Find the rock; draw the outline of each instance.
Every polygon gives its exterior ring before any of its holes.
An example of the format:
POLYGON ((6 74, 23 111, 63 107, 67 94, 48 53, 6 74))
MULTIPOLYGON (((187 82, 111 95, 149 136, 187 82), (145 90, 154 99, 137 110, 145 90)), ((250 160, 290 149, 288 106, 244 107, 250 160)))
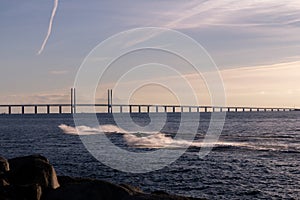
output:
POLYGON ((31 155, 33 156, 28 156, 15 158, 8 161, 10 166, 9 177, 8 179, 10 184, 19 186, 26 185, 38 185, 42 187, 42 189, 48 188, 55 189, 59 187, 59 184, 57 178, 56 173, 53 167, 46 158, 40 155, 31 155))
POLYGON ((53 190, 49 192, 44 196, 44 200, 63 200, 67 199, 78 200, 83 200, 87 199, 92 200, 119 199, 120 200, 129 195, 127 191, 121 187, 108 182, 104 181, 89 179, 63 177, 59 179, 64 180, 59 189, 53 190))
POLYGON ((8 186, 9 185, 8 181, 4 178, 0 177, 0 187, 8 186))
POLYGON ((182 196, 171 195, 163 191, 157 191, 150 194, 145 193, 140 189, 136 187, 124 184, 118 185, 106 181, 84 178, 74 178, 66 176, 57 176, 53 167, 45 157, 38 155, 34 155, 30 156, 20 157, 8 160, 1 157, 0 162, 1 175, 3 183, 0 183, 0 200, 66 200, 70 199, 75 200, 153 200, 196 200, 195 198, 181 197, 182 196))
POLYGON ((150 200, 192 200, 195 198, 190 198, 177 196, 168 194, 169 193, 161 192, 151 194, 147 194, 142 191, 138 188, 128 185, 123 184, 119 185, 114 184, 104 181, 96 180, 92 179, 74 178, 63 176, 58 178, 61 185, 58 189, 49 191, 44 197, 43 195, 43 200, 63 200, 67 199, 78 200, 83 200, 87 199, 92 200, 150 200))
POLYGON ((125 184, 120 184, 120 188, 121 187, 127 191, 130 195, 140 194, 144 192, 140 189, 140 188, 125 184))
POLYGON ((9 184, 6 177, 7 175, 8 170, 9 172, 9 165, 8 161, 4 158, 0 156, 0 187, 6 186, 10 185, 9 184))
POLYGON ((15 188, 11 192, 14 199, 18 199, 35 200, 40 200, 42 195, 42 187, 40 185, 36 184, 29 184, 31 185, 27 185, 15 186, 15 188))
POLYGON ((8 161, 4 158, 0 156, 0 174, 5 173, 9 171, 9 165, 8 161))

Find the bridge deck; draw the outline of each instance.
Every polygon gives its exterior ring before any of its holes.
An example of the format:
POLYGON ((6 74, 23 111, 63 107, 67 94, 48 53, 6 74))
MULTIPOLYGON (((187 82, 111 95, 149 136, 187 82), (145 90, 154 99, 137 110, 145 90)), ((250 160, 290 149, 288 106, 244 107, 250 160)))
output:
POLYGON ((112 104, 114 105, 106 104, 20 104, 10 105, 0 105, 0 113, 2 110, 2 114, 37 114, 46 113, 46 114, 76 113, 77 109, 81 107, 81 112, 85 112, 84 107, 92 109, 102 108, 102 113, 120 113, 125 112, 129 113, 133 113, 162 112, 216 112, 258 112, 293 111, 299 111, 299 109, 291 108, 283 108, 261 107, 243 107, 239 106, 235 107, 209 106, 201 106, 179 105, 148 105, 132 104, 128 105, 122 104, 112 104), (27 110, 31 108, 30 112, 27 110), (57 109, 54 112, 53 109, 57 109), (43 112, 40 110, 43 109, 43 112))

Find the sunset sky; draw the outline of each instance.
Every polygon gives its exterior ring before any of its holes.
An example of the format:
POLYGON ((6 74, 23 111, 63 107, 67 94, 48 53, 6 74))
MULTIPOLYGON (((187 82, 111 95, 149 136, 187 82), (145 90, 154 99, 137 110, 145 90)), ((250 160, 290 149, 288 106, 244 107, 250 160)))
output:
MULTIPOLYGON (((147 27, 162 27, 172 29, 181 32, 194 39, 206 49, 218 67, 223 80, 226 96, 227 105, 238 106, 253 106, 300 107, 300 1, 296 0, 281 1, 277 0, 244 0, 240 1, 228 0, 201 0, 197 1, 167 0, 107 1, 91 0, 87 1, 79 0, 58 0, 58 6, 53 22, 52 31, 43 51, 38 54, 47 33, 50 18, 55 0, 28 0, 24 1, 14 0, 1 0, 0 5, 0 71, 0 104, 37 103, 69 103, 69 90, 73 85, 76 74, 84 59, 94 47, 109 37, 123 31, 134 28, 147 27)), ((171 94, 167 95, 166 90, 156 86, 143 88, 134 95, 130 101, 137 103, 176 103, 176 99, 171 94)), ((199 92, 198 96, 203 104, 209 104, 209 98, 204 83, 199 85, 199 92)), ((97 93, 98 102, 105 101, 106 97, 106 91, 97 93)), ((122 103, 122 94, 115 94, 115 101, 122 103)), ((191 82, 196 81, 194 76, 191 74, 186 76, 191 82)))

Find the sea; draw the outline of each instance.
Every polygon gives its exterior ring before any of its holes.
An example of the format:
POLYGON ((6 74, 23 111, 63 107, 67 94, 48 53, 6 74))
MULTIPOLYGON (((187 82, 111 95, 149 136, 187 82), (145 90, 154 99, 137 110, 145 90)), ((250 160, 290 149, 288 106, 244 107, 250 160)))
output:
MULTIPOLYGON (((211 113, 190 113, 187 117, 191 125, 197 125, 194 143, 175 138, 181 121, 182 114, 178 113, 158 114, 154 117, 158 119, 166 117, 163 127, 155 132, 144 133, 139 130, 127 130, 118 126, 112 114, 97 114, 100 127, 93 127, 83 124, 75 126, 72 114, 50 114, 0 115, 0 155, 8 159, 20 156, 35 154, 40 154, 47 157, 55 168, 58 175, 80 177, 95 178, 110 181, 118 184, 122 183, 132 185, 140 188, 146 192, 157 191, 164 191, 173 194, 211 199, 300 199, 300 112, 294 111, 290 112, 227 112, 224 126, 218 141, 212 145, 211 151, 204 157, 199 157, 200 148, 207 148, 203 143, 211 118, 211 113), (121 149, 138 153, 161 150, 165 148, 171 151, 183 148, 184 152, 177 160, 159 169, 142 173, 125 172, 110 167, 97 160, 88 150, 82 141, 81 135, 92 135, 94 134, 105 134, 110 141, 121 149)), ((130 115, 118 114, 118 118, 129 117, 139 126, 147 126, 153 119, 146 113, 135 113, 130 115)), ((89 114, 75 114, 88 122, 89 114)))

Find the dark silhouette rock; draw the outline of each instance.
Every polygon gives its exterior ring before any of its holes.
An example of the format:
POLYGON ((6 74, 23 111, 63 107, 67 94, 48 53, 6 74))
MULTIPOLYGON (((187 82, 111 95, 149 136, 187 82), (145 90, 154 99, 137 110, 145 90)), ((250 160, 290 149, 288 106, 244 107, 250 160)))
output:
POLYGON ((42 187, 42 189, 48 188, 55 189, 59 187, 59 184, 57 178, 56 173, 53 167, 49 162, 48 159, 40 155, 31 155, 33 156, 28 156, 15 158, 8 161, 10 166, 9 177, 8 179, 10 184, 15 185, 38 185, 42 187))
POLYGON ((28 156, 15 158, 11 159, 6 163, 4 158, 0 159, 0 169, 1 167, 0 184, 0 199, 16 200, 20 199, 33 200, 40 200, 43 192, 48 190, 55 189, 59 187, 59 185, 55 171, 53 167, 46 158, 40 155, 34 155, 28 156))
POLYGON ((126 190, 129 194, 133 195, 136 194, 143 193, 143 192, 140 188, 125 184, 120 184, 120 188, 121 187, 126 190))
POLYGON ((0 187, 8 186, 9 184, 6 178, 0 177, 0 187))
POLYGON ((9 165, 8 161, 4 158, 0 156, 0 174, 3 173, 5 173, 9 171, 9 165))
POLYGON ((32 200, 40 200, 42 195, 42 188, 40 185, 36 184, 30 184, 28 185, 22 185, 14 186, 10 191, 12 197, 17 200, 21 199, 32 200))
POLYGON ((196 200, 195 198, 181 197, 182 196, 171 195, 163 191, 157 191, 150 194, 146 194, 140 189, 136 187, 124 184, 117 185, 106 181, 84 178, 74 178, 66 176, 57 176, 53 167, 49 162, 48 159, 40 155, 31 155, 33 156, 18 157, 7 161, 5 158, 0 157, 0 178, 3 182, 0 185, 0 200, 70 200, 68 199, 77 200, 196 200))
POLYGON ((65 182, 65 184, 61 184, 61 187, 55 190, 48 192, 44 197, 45 200, 64 200, 66 199, 79 200, 90 199, 88 200, 120 199, 120 200, 129 195, 127 191, 121 187, 108 182, 98 180, 86 179, 78 178, 80 179, 75 179, 69 178, 68 182, 65 182))
POLYGON ((63 176, 57 176, 61 186, 57 189, 49 192, 43 196, 43 200, 62 200, 66 199, 79 200, 83 200, 87 199, 92 200, 150 200, 196 200, 195 198, 181 197, 182 196, 171 195, 165 192, 160 191, 156 193, 148 194, 145 193, 141 190, 139 188, 124 184, 118 185, 103 181, 91 179, 78 178, 74 178, 63 176))
POLYGON ((0 187, 7 186, 9 185, 7 178, 7 173, 9 170, 9 165, 8 161, 4 158, 0 156, 0 187))

